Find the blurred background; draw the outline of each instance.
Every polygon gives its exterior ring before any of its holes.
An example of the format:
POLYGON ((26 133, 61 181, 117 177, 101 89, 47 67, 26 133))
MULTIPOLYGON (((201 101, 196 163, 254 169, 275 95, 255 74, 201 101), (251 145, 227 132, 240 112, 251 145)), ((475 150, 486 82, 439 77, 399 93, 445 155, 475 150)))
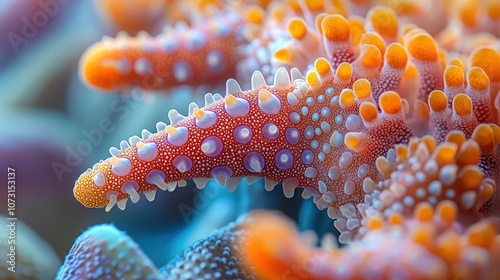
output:
MULTIPOLYGON (((292 200, 284 198, 281 187, 267 194, 260 180, 249 186, 243 181, 234 193, 229 193, 212 179, 203 191, 196 189, 190 180, 185 188, 177 188, 174 193, 158 192, 154 203, 142 198, 137 204, 129 204, 126 210, 122 211, 115 207, 108 214, 102 209, 87 209, 72 196, 74 183, 80 174, 96 162, 109 156, 108 148, 118 146, 120 141, 140 132, 144 128, 154 132, 157 121, 168 122, 167 113, 173 107, 186 116, 191 100, 203 105, 203 96, 186 87, 158 94, 112 94, 93 91, 82 84, 78 77, 78 61, 85 49, 104 35, 115 36, 118 29, 99 14, 92 1, 80 0, 39 1, 29 0, 1 0, 0 6, 0 215, 7 215, 7 167, 16 169, 16 217, 32 229, 49 246, 36 245, 42 250, 52 249, 61 263, 78 235, 91 226, 100 223, 111 223, 134 239, 157 266, 161 266, 194 241, 207 235, 254 208, 280 209, 300 223, 303 230, 321 224, 323 228, 315 228, 318 232, 333 231, 333 225, 324 212, 319 212, 310 200, 303 202, 298 192, 292 200), (111 132, 100 131, 100 122, 111 120, 111 132)), ((31 248, 21 248, 27 244, 19 244, 19 250, 27 254, 31 248)), ((6 241, 2 235, 2 251, 6 241)), ((18 235, 23 234, 18 227, 18 235)))

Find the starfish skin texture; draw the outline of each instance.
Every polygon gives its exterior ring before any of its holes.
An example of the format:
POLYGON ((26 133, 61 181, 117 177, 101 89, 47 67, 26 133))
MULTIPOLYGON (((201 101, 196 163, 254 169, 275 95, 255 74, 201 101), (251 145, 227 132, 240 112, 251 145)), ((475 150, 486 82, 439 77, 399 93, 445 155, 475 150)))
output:
MULTIPOLYGON (((352 243, 345 249, 319 250, 300 245, 294 236, 266 240, 262 236, 241 245, 250 248, 243 254, 261 278, 278 279, 291 268, 312 257, 317 266, 301 271, 311 279, 366 278, 373 274, 381 278, 418 276, 425 278, 459 277, 470 278, 478 270, 487 278, 499 274, 492 264, 498 261, 498 230, 493 223, 498 214, 498 146, 500 139, 498 104, 500 55, 497 47, 489 44, 478 46, 464 56, 445 51, 428 32, 414 25, 400 26, 397 13, 386 7, 367 9, 367 19, 323 13, 323 1, 304 1, 301 17, 289 17, 287 26, 288 36, 269 59, 267 72, 256 71, 240 85, 235 79, 227 79, 225 96, 209 93, 205 95, 205 106, 190 103, 188 117, 174 110, 169 111, 170 125, 158 122, 156 134, 143 129, 141 136, 133 136, 110 149, 111 157, 99 162, 82 174, 75 184, 74 195, 85 207, 125 210, 128 201, 137 202, 143 192, 149 201, 154 200, 157 189, 172 191, 187 184, 186 179, 192 179, 200 190, 211 177, 232 191, 243 177, 251 181, 264 176, 266 191, 281 183, 285 197, 291 197, 301 187, 303 199, 312 197, 319 210, 326 209, 336 228, 340 231, 339 243, 352 243), (268 250, 266 242, 285 245, 287 239, 292 245, 289 259, 268 250), (348 271, 327 266, 345 259, 348 271), (434 264, 424 262, 419 266, 411 266, 412 261, 427 258, 435 260, 434 264), (381 266, 370 267, 369 259, 380 255, 381 266), (403 247, 416 253, 403 258, 398 249, 403 247), (395 270, 388 269, 392 257, 401 262, 395 270), (255 257, 268 254, 264 263, 255 257), (268 69, 275 69, 270 82, 268 69), (454 242, 460 245, 458 249, 449 248, 454 242)), ((293 228, 281 229, 270 222, 269 231, 285 237, 293 228)), ((142 57, 141 53, 132 68, 149 69, 136 64, 142 57)), ((136 84, 140 77, 122 80, 136 84)))

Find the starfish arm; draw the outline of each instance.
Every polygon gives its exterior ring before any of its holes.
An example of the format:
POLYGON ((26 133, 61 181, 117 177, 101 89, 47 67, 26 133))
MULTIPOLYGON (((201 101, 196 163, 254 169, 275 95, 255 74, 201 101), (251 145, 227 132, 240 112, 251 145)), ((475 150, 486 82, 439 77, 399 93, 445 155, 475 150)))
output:
POLYGON ((129 37, 126 33, 120 32, 116 38, 105 38, 101 41, 89 47, 80 59, 79 69, 81 80, 88 86, 104 91, 116 91, 136 86, 148 90, 155 90, 166 89, 184 84, 191 85, 197 85, 224 80, 235 74, 234 66, 240 58, 238 51, 239 38, 238 38, 242 20, 240 16, 234 13, 226 13, 215 21, 209 21, 191 28, 178 28, 171 31, 165 31, 154 37, 144 32, 140 32, 137 37, 129 37))

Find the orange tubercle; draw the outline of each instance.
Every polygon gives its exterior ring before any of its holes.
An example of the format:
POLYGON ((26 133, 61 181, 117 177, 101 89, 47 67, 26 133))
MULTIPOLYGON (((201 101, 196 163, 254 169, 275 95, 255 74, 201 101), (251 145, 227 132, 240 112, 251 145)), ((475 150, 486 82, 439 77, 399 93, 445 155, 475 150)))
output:
POLYGON ((407 47, 410 54, 415 58, 419 60, 426 61, 434 61, 438 59, 438 55, 437 48, 436 44, 433 38, 429 34, 419 33, 421 34, 414 35, 410 38, 407 47))
POLYGON ((454 65, 450 65, 445 69, 444 76, 445 84, 448 86, 462 86, 464 83, 464 74, 462 68, 459 67, 454 65))
POLYGON ((398 20, 396 14, 391 9, 384 7, 379 6, 370 10, 367 16, 367 20, 380 35, 385 36, 396 37, 398 32, 398 20))
POLYGON ((433 90, 430 94, 428 98, 428 103, 430 107, 433 111, 440 112, 446 109, 448 105, 448 100, 446 96, 443 91, 437 90, 433 90))
POLYGON ((393 67, 398 69, 402 69, 406 67, 408 60, 408 55, 406 51, 402 45, 398 43, 394 43, 390 45, 389 45, 386 51, 385 56, 385 60, 387 64, 393 67))
POLYGON ((350 35, 350 29, 348 21, 343 17, 339 15, 329 15, 324 17, 321 23, 321 29, 324 36, 328 39, 332 41, 344 41, 349 39, 350 35))
POLYGON ((390 92, 385 92, 380 96, 379 101, 380 108, 381 108, 383 112, 390 114, 396 114, 402 111, 402 104, 400 96, 395 92, 388 91, 390 92))

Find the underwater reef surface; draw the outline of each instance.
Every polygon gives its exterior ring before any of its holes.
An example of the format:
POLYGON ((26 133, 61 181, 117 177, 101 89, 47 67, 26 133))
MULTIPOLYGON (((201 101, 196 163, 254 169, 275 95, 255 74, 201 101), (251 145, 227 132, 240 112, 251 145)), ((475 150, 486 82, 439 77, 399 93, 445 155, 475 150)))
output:
POLYGON ((41 28, 42 11, 52 16, 45 29, 27 44, 19 43, 19 54, 10 55, 0 80, 12 94, 2 94, 7 113, 2 114, 2 163, 16 170, 19 216, 65 258, 56 279, 402 279, 496 279, 500 277, 500 197, 498 193, 498 145, 500 141, 500 4, 499 0, 423 1, 325 1, 315 0, 183 1, 161 0, 135 1, 48 1, 26 10, 27 20, 9 16, 4 20, 28 26, 17 33, 30 29, 30 19, 41 28), (275 209, 282 214, 255 209, 275 209))

